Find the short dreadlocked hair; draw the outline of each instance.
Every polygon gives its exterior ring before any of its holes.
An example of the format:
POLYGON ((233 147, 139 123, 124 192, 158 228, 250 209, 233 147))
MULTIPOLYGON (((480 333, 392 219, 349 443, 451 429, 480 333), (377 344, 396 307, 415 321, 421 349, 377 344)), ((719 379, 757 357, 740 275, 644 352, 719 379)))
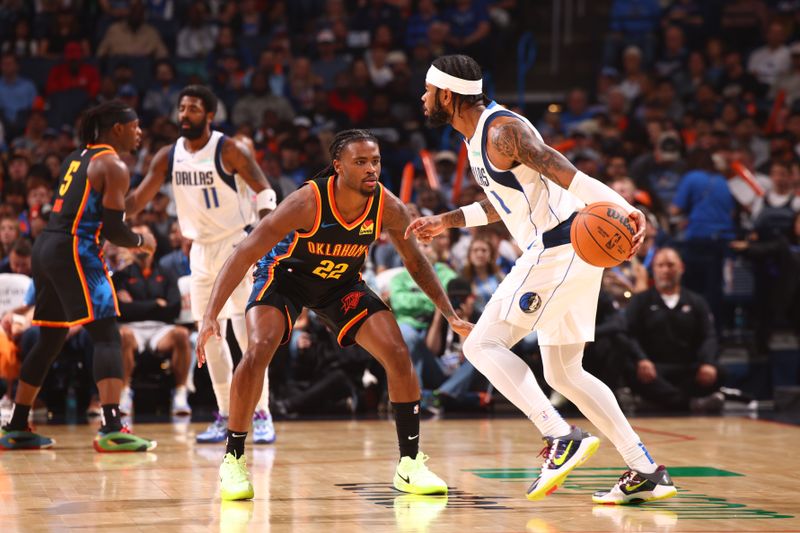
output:
POLYGON ((364 129, 349 129, 338 132, 335 136, 329 147, 329 152, 331 163, 323 170, 317 173, 315 177, 319 177, 329 175, 335 173, 333 165, 333 160, 340 159, 342 152, 346 146, 354 142, 367 141, 371 141, 379 144, 377 137, 369 131, 364 129))
MULTIPOLYGON (((455 54, 437 57, 432 63, 437 69, 452 76, 466 80, 473 81, 482 79, 482 70, 477 61, 467 55, 455 54)), ((492 101, 485 94, 469 95, 465 95, 453 92, 455 108, 460 109, 462 105, 472 106, 479 103, 487 105, 492 101)))

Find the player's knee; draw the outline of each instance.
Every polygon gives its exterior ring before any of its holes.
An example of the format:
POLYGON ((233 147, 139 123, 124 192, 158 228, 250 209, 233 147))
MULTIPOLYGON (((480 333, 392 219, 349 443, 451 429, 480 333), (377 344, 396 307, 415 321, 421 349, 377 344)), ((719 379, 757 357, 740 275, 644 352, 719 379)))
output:
POLYGON ((478 335, 472 333, 467 338, 462 345, 462 350, 466 359, 470 361, 473 365, 477 367, 480 359, 480 355, 485 349, 485 340, 478 335))
POLYGON ((122 326, 120 329, 120 340, 123 350, 128 349, 135 346, 136 342, 135 337, 132 330, 126 326, 122 326))
POLYGON ((190 341, 189 340, 189 332, 187 328, 183 326, 175 326, 171 331, 172 338, 175 344, 179 346, 188 346, 190 341))
POLYGON ((266 367, 271 359, 275 351, 279 345, 280 339, 270 333, 256 338, 251 338, 248 343, 248 347, 243 356, 243 358, 252 364, 253 363, 266 367))

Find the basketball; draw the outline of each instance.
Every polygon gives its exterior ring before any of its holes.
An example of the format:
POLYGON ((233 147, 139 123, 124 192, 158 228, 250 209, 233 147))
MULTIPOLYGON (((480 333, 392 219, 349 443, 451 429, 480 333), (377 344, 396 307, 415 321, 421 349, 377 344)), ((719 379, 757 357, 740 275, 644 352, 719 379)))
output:
POLYGON ((615 204, 607 202, 599 202, 588 205, 579 211, 571 226, 570 234, 573 247, 580 258, 591 265, 607 268, 616 266, 625 261, 631 251, 635 230, 634 226, 621 208, 615 204))

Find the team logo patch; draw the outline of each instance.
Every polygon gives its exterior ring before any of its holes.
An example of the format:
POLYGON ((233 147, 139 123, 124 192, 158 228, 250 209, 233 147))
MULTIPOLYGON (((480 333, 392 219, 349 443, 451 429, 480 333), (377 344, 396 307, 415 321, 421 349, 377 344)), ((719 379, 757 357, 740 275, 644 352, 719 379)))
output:
POLYGON ((356 308, 359 304, 360 300, 365 293, 365 291, 352 291, 346 295, 341 299, 342 305, 342 312, 346 313, 356 308))
POLYGON ((359 233, 360 237, 362 235, 374 234, 374 221, 371 219, 367 219, 361 226, 359 233))
POLYGON ((532 292, 527 292, 521 296, 519 301, 519 305, 522 311, 526 313, 534 313, 540 308, 541 304, 541 300, 540 296, 536 293, 532 292))

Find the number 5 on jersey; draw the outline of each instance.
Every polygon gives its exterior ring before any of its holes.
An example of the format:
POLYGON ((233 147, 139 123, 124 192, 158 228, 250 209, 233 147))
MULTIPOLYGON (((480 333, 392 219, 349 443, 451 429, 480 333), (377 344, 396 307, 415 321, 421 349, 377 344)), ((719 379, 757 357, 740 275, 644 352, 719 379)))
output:
POLYGON ((336 264, 329 260, 322 260, 317 268, 313 270, 313 274, 317 275, 324 279, 339 279, 343 273, 348 269, 348 263, 342 263, 336 264))
POLYGON ((58 192, 59 196, 63 197, 66 193, 71 185, 74 173, 80 168, 81 161, 72 161, 69 166, 64 176, 64 179, 60 187, 58 192))

